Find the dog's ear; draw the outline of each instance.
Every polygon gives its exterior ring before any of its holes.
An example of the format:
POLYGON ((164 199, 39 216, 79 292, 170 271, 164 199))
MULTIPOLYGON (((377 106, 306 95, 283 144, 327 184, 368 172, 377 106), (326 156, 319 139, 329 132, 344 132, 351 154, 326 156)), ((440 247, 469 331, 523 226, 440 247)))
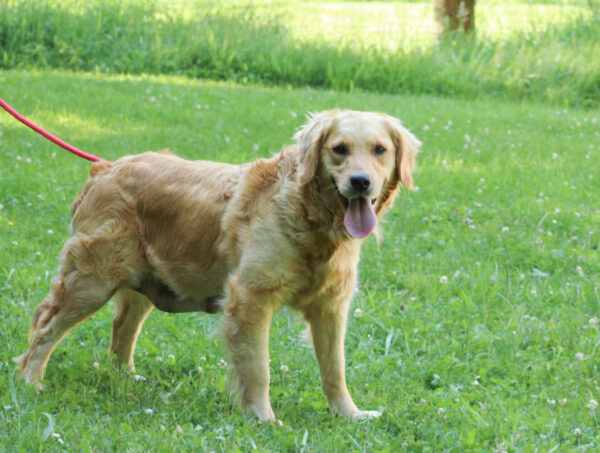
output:
POLYGON ((315 114, 309 114, 307 122, 297 131, 293 137, 297 144, 298 151, 299 173, 299 181, 301 185, 307 184, 313 179, 317 171, 320 158, 320 154, 321 148, 326 140, 332 125, 335 114, 335 111, 328 111, 315 114))
POLYGON ((390 117, 389 119, 392 127, 392 136, 396 149, 396 159, 397 175, 400 183, 409 189, 413 189, 413 184, 412 173, 415 167, 416 161, 416 157, 422 143, 409 131, 404 127, 398 119, 390 117))

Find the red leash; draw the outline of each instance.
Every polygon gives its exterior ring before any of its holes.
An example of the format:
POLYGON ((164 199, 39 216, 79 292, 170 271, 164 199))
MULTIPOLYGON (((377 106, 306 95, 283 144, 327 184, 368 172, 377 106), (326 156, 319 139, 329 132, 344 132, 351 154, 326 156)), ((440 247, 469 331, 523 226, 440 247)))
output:
POLYGON ((90 161, 95 162, 99 161, 108 163, 108 161, 93 155, 87 153, 61 140, 30 121, 16 111, 2 99, 0 97, 0 106, 6 110, 11 115, 35 131, 48 139, 57 145, 72 153, 90 161))

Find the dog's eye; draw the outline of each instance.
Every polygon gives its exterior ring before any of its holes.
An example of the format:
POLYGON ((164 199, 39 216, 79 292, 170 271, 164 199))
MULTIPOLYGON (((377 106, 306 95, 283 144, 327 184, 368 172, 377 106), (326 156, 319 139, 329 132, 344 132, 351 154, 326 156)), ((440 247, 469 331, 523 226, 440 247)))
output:
POLYGON ((375 148, 375 154, 377 155, 381 155, 385 153, 387 151, 385 147, 381 145, 377 145, 375 148))
POLYGON ((338 155, 341 156, 345 156, 348 154, 348 150, 347 146, 343 144, 340 144, 332 148, 333 152, 338 155))

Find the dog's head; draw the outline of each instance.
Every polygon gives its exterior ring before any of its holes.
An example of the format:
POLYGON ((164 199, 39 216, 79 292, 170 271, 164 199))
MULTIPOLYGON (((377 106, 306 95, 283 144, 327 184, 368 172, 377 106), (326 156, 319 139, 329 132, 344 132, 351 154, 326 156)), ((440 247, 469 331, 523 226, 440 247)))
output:
POLYGON ((301 184, 306 184, 318 177, 323 190, 336 191, 336 205, 338 210, 343 210, 345 228, 351 236, 359 238, 368 236, 376 226, 377 218, 392 201, 400 183, 409 189, 413 187, 412 172, 415 165, 415 157, 421 143, 397 119, 381 113, 335 110, 311 115, 306 123, 295 135, 299 151, 299 180, 301 184))

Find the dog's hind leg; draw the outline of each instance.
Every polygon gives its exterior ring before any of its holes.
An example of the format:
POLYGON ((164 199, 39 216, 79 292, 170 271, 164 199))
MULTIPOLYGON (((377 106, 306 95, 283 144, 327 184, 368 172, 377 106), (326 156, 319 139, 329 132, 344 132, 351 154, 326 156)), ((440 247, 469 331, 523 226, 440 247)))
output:
POLYGON ((67 332, 91 315, 105 304, 119 287, 125 286, 131 279, 139 253, 135 239, 125 231, 118 229, 116 223, 108 221, 104 223, 93 235, 75 234, 65 243, 61 255, 60 273, 54 280, 50 293, 35 310, 30 330, 30 345, 27 351, 15 361, 21 362, 21 377, 30 384, 38 385, 43 377, 48 360, 54 348, 67 332))
POLYGON ((114 291, 114 287, 109 279, 90 275, 83 275, 77 269, 63 274, 54 282, 51 292, 35 310, 30 331, 30 346, 23 356, 16 360, 21 363, 21 377, 28 383, 39 386, 44 374, 48 360, 54 348, 67 333, 71 329, 91 315, 106 303, 114 291))
POLYGON ((153 310, 153 305, 148 298, 136 291, 124 288, 117 291, 114 298, 115 308, 115 314, 113 319, 112 338, 109 351, 115 355, 113 358, 113 365, 118 366, 124 363, 132 372, 134 369, 134 362, 133 357, 137 338, 141 330, 143 323, 148 315, 153 310))

